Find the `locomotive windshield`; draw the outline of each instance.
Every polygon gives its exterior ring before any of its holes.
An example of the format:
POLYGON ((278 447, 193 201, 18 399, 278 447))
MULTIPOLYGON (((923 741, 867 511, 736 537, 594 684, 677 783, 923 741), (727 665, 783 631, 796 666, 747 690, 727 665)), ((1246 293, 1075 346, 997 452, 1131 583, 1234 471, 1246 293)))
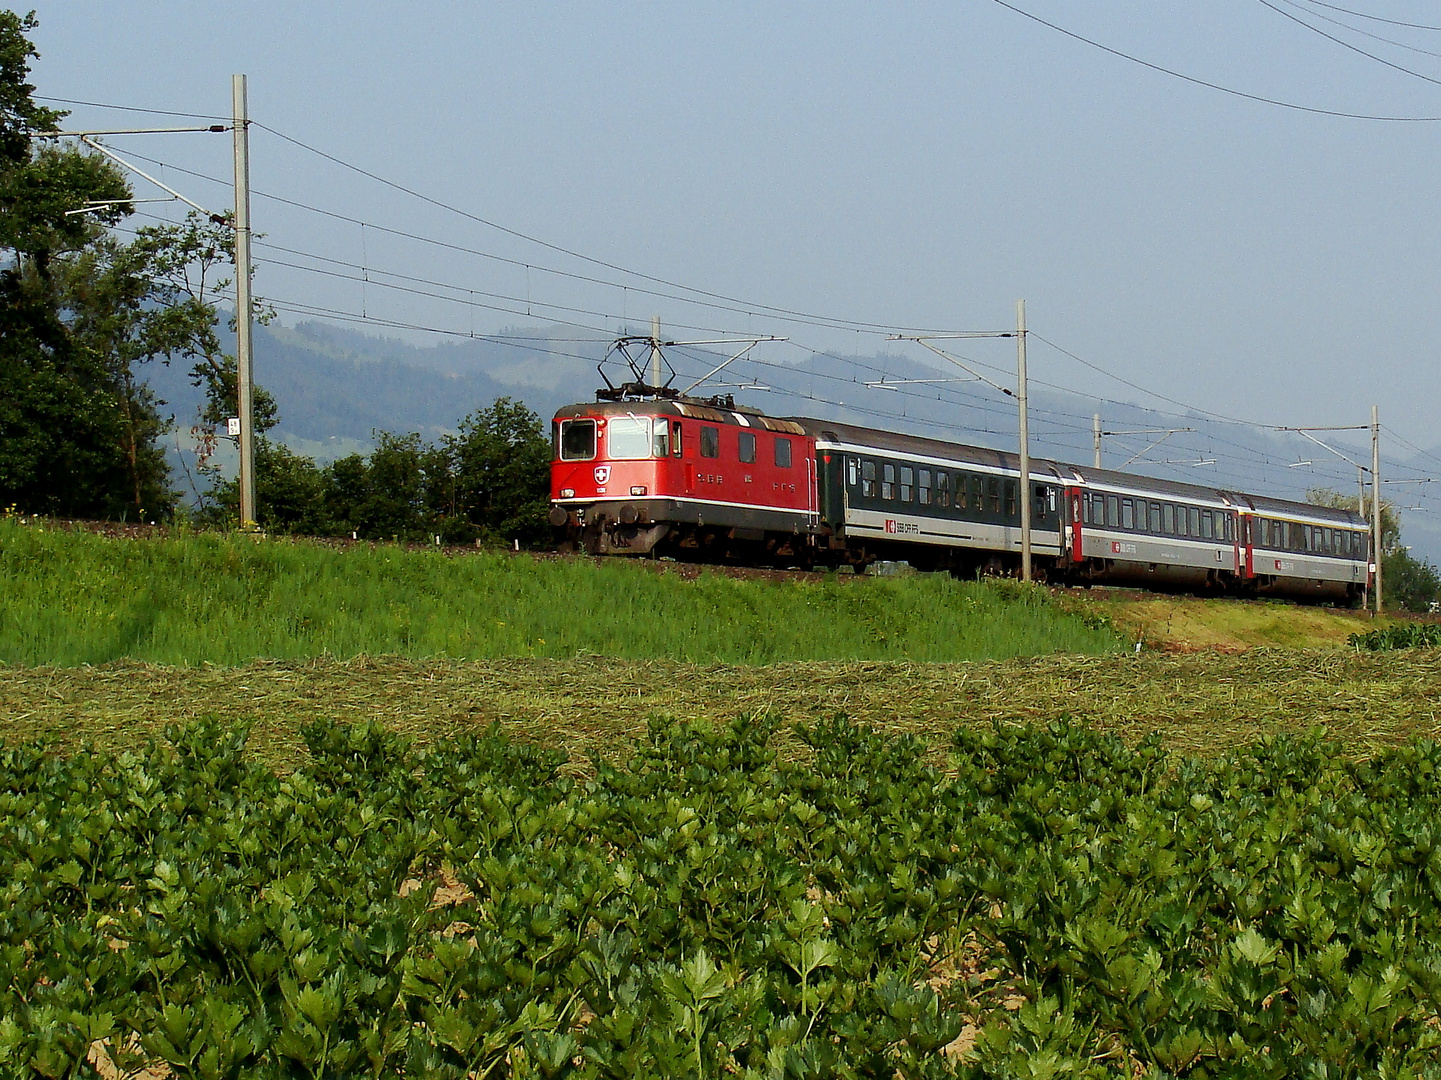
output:
POLYGON ((596 454, 596 422, 592 419, 563 420, 559 426, 559 456, 561 460, 592 460, 596 454))
POLYGON ((610 419, 608 426, 608 457, 615 459, 635 459, 651 457, 653 453, 651 437, 651 421, 649 417, 618 416, 610 419))

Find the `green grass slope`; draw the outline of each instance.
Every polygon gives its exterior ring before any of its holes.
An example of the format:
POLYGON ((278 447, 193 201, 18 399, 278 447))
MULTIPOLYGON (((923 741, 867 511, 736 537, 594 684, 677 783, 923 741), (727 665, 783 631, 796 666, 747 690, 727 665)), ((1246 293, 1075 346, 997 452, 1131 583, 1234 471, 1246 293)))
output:
POLYGON ((942 662, 1065 653, 1098 654, 1117 650, 1119 638, 1095 620, 1062 611, 1044 591, 956 582, 939 575, 865 579, 840 576, 777 580, 705 572, 692 580, 623 560, 546 559, 481 552, 459 554, 382 545, 332 546, 214 534, 118 539, 7 518, 0 521, 0 663, 67 666, 130 659, 171 665, 238 664, 251 660, 378 655, 464 659, 604 657, 751 664, 825 660, 942 662))

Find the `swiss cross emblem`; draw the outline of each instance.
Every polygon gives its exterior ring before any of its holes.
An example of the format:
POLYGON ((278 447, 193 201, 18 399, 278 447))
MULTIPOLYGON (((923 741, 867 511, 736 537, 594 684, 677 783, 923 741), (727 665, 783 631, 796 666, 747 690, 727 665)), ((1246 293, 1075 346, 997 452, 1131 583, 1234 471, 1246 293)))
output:
POLYGON ((594 469, 594 476, 596 484, 603 485, 608 482, 611 470, 609 466, 599 466, 594 469))

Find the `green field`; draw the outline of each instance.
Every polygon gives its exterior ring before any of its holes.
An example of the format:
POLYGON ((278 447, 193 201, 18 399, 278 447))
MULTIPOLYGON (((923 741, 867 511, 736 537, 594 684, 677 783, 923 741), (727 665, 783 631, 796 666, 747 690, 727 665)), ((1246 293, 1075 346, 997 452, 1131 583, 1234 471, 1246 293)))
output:
POLYGON ((4 519, 0 521, 0 663, 92 665, 126 658, 175 665, 370 655, 456 659, 608 657, 750 664, 821 660, 898 660, 942 662, 1056 653, 1099 654, 1119 648, 1115 633, 1059 609, 1045 592, 954 581, 939 575, 862 578, 842 574, 779 581, 707 571, 689 580, 663 565, 360 544, 337 547, 304 541, 258 540, 228 533, 126 539, 4 519))
POLYGON ((1355 651, 1341 632, 1374 625, 1353 615, 1287 607, 1068 594, 920 575, 780 577, 635 563, 199 536, 124 539, 0 520, 0 1075, 175 1077, 484 1077, 1009 1078, 1441 1077, 1441 780, 1441 651, 1355 651))

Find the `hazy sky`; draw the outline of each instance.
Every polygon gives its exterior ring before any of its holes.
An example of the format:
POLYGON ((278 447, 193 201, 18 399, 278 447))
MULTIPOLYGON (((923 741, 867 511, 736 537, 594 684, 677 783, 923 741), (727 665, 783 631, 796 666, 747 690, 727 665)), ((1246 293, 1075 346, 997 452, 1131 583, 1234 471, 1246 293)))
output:
MULTIPOLYGON (((257 128, 252 141, 254 188, 367 226, 255 197, 254 222, 274 247, 258 249, 257 290, 293 313, 307 305, 469 334, 569 319, 591 335, 661 316, 667 327, 791 336, 762 354, 795 362, 817 348, 869 354, 887 347, 881 335, 784 320, 760 305, 873 324, 952 329, 1007 328, 1023 296, 1033 331, 1109 372, 1197 407, 1278 424, 1365 424, 1374 401, 1390 430, 1426 449, 1441 443, 1436 430, 1441 122, 1388 123, 1306 114, 1188 84, 1066 37, 989 0, 936 3, 306 3, 107 0, 42 4, 34 80, 42 95, 141 108, 228 115, 232 71, 249 75, 251 119, 309 146, 498 225, 623 268, 745 302, 710 308, 642 291, 677 291, 545 248, 400 193, 257 128), (406 284, 465 304, 382 288, 387 271, 447 285, 406 284), (325 268, 346 278, 288 269, 283 261, 325 268), (388 228, 468 250, 399 238, 388 228)), ((1312 0, 1076 3, 1018 0, 1017 6, 1122 52, 1248 93, 1341 112, 1441 117, 1441 86, 1350 51, 1284 16, 1286 12, 1387 60, 1441 81, 1441 32, 1393 23, 1441 24, 1441 10, 1420 0, 1338 0, 1367 19, 1312 0)), ((182 168, 229 180, 229 135, 171 134, 110 138, 112 148, 165 162, 162 178, 207 207, 228 207, 228 188, 179 172, 182 168)), ((1156 403, 1033 340, 1031 375, 1095 396, 1156 403)), ((181 123, 185 120, 73 106, 70 128, 181 123)), ((1010 343, 984 343, 965 354, 1009 366, 1010 343)))

